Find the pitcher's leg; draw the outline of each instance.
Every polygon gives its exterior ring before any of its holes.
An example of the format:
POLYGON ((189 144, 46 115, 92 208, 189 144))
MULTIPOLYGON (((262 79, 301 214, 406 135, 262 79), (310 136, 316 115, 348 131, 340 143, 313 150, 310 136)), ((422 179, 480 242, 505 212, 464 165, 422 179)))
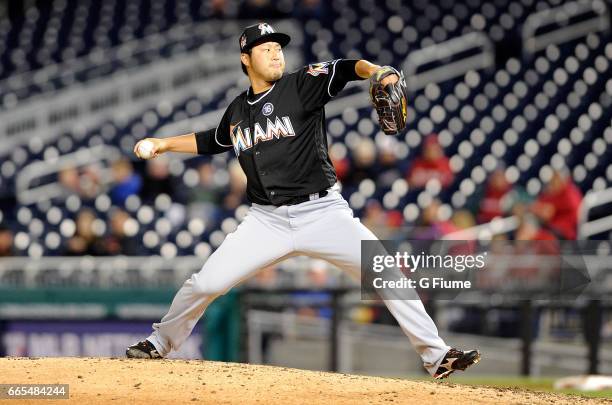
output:
POLYGON ((159 323, 153 323, 153 333, 147 338, 156 348, 161 355, 165 356, 173 350, 177 350, 188 337, 210 303, 217 297, 223 294, 235 285, 254 274, 258 270, 283 259, 292 252, 291 240, 281 227, 264 224, 251 210, 235 232, 228 235, 221 245, 208 259, 200 271, 192 275, 183 285, 175 296, 168 312, 159 323))
MULTIPOLYGON (((326 260, 346 271, 357 280, 361 280, 361 240, 377 240, 377 237, 356 218, 354 218, 352 212, 348 206, 344 207, 338 204, 319 215, 319 219, 305 225, 305 231, 299 233, 296 245, 298 249, 312 255, 326 260)), ((391 296, 383 297, 383 301, 393 315, 423 361, 425 367, 432 376, 450 347, 439 337, 437 328, 433 321, 427 313, 416 292, 414 299, 395 299, 391 296)))
POLYGON ((206 308, 218 295, 204 295, 196 293, 194 287, 194 276, 186 280, 175 296, 167 313, 159 322, 152 325, 153 331, 147 339, 153 344, 161 356, 166 356, 173 350, 178 350, 184 341, 188 338, 196 324, 203 314, 206 308))

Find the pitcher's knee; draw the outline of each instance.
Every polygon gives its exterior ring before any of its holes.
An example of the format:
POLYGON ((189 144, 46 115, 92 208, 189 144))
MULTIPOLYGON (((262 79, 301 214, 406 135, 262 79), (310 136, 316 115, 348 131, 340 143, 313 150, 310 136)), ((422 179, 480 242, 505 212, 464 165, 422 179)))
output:
POLYGON ((192 287, 193 292, 198 295, 221 295, 225 293, 231 286, 226 281, 219 277, 211 277, 204 273, 200 272, 192 275, 191 279, 192 287))

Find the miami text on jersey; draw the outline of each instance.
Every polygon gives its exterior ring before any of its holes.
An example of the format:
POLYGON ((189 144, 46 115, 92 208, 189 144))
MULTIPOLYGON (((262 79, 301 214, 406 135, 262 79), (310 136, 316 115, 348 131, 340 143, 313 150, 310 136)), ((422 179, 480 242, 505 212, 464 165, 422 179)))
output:
POLYGON ((267 117, 266 128, 265 132, 262 128, 259 123, 255 123, 253 131, 253 135, 251 138, 251 128, 248 127, 243 129, 238 125, 232 126, 230 130, 230 136, 236 155, 239 156, 240 152, 250 148, 260 142, 264 142, 269 141, 275 138, 280 140, 280 137, 292 137, 296 135, 290 119, 288 116, 283 116, 282 119, 276 116, 274 121, 267 117))

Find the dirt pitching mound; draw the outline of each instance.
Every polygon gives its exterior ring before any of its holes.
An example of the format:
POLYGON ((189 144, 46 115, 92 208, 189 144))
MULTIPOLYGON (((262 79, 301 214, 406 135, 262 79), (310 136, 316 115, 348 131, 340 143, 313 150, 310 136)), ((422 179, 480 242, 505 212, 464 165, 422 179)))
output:
MULTIPOLYGON (((70 400, 47 400, 44 404, 57 403, 100 404, 104 403, 125 404, 191 403, 224 404, 327 404, 447 404, 451 403, 496 404, 556 404, 595 403, 599 401, 583 398, 507 389, 471 387, 444 382, 417 382, 405 380, 308 371, 277 367, 203 361, 110 359, 106 358, 0 358, 0 383, 23 384, 69 384, 70 400)), ((30 402, 40 404, 39 400, 22 400, 0 401, 13 404, 30 402)))

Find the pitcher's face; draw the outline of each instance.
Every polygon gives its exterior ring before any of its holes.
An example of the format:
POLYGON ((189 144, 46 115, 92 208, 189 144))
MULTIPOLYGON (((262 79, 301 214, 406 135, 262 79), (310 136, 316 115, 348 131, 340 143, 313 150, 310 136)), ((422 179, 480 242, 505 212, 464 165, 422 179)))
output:
POLYGON ((246 54, 242 56, 248 58, 248 63, 244 60, 245 65, 250 66, 251 72, 266 81, 271 82, 275 81, 281 78, 285 68, 285 64, 284 57, 281 45, 276 42, 265 42, 252 48, 250 56, 246 54))

